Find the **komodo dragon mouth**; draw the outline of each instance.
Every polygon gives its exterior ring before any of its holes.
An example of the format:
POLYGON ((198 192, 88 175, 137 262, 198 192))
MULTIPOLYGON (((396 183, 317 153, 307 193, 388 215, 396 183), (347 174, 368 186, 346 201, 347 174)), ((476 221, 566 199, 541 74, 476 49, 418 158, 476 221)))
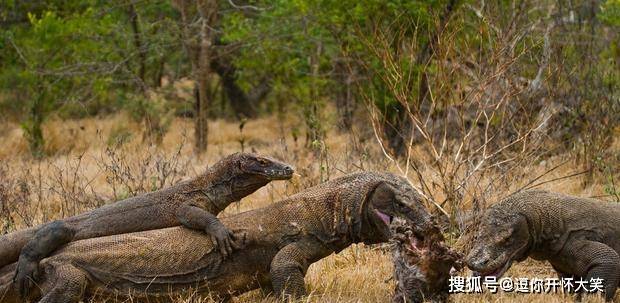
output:
POLYGON ((510 255, 506 258, 504 262, 501 262, 492 268, 488 270, 486 270, 482 272, 474 271, 474 275, 479 275, 484 277, 487 276, 491 276, 499 278, 510 268, 512 264, 515 259, 515 256, 524 249, 527 245, 525 245, 516 250, 510 255))
MULTIPOLYGON (((424 236, 419 233, 412 230, 412 231, 409 235, 409 241, 407 241, 409 245, 406 246, 406 249, 416 252, 420 252, 424 249, 420 246, 424 240, 424 236)), ((394 216, 386 214, 377 209, 373 209, 377 215, 386 226, 389 229, 394 221, 394 216)))
POLYGON ((474 272, 475 277, 476 276, 480 276, 484 277, 489 276, 496 277, 498 278, 502 276, 512 264, 512 260, 510 259, 505 262, 499 264, 496 268, 489 270, 485 272, 474 272))
POLYGON ((393 216, 389 215, 386 214, 376 209, 375 210, 376 213, 382 221, 388 226, 392 223, 393 219, 393 216))
POLYGON ((261 170, 259 169, 254 170, 253 173, 260 175, 270 180, 286 180, 291 179, 294 173, 294 169, 292 167, 288 166, 283 166, 285 167, 279 167, 261 170))

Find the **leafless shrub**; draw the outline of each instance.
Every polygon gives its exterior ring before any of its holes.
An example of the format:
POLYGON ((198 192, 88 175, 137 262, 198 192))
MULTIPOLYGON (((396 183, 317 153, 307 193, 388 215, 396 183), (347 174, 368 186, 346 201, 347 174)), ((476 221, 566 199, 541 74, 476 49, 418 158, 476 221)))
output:
POLYGON ((544 144, 547 134, 547 123, 552 113, 538 110, 542 107, 532 100, 544 79, 538 72, 532 81, 523 76, 522 56, 541 56, 540 66, 531 66, 535 69, 545 69, 548 55, 546 51, 535 52, 535 48, 545 41, 533 43, 532 33, 549 32, 553 22, 543 18, 528 18, 534 8, 540 14, 549 16, 553 7, 536 7, 518 7, 503 20, 491 20, 484 15, 484 8, 471 8, 480 18, 479 22, 491 32, 475 57, 461 50, 467 46, 459 43, 458 38, 463 30, 462 26, 450 27, 445 18, 437 17, 437 37, 429 37, 430 43, 421 44, 417 34, 411 34, 398 20, 386 28, 379 24, 374 34, 365 43, 383 69, 376 74, 400 108, 398 125, 389 125, 390 120, 382 109, 377 107, 372 95, 365 95, 375 134, 385 156, 396 164, 403 175, 413 179, 419 185, 419 189, 449 221, 453 231, 462 232, 465 226, 462 221, 466 207, 475 212, 485 207, 490 199, 500 197, 518 189, 517 185, 528 179, 524 169, 539 160, 550 151, 544 144), (400 135, 404 142, 404 152, 394 149, 393 138, 400 135), (420 60, 420 55, 430 46, 433 60, 420 60), (397 130, 396 133, 385 132, 385 127, 397 130), (507 28, 501 27, 503 23, 512 24, 507 28))
POLYGON ((56 219, 75 215, 100 206, 106 203, 142 193, 157 190, 176 183, 188 174, 190 159, 181 157, 182 144, 170 155, 152 146, 143 153, 134 151, 128 152, 112 147, 106 148, 104 155, 99 159, 95 159, 96 163, 88 162, 90 155, 83 154, 56 159, 47 159, 32 161, 21 167, 13 167, 6 163, 0 163, 0 233, 27 226, 31 226, 56 219), (105 176, 106 185, 101 183, 101 175, 105 176))
POLYGON ((33 172, 31 167, 24 168, 16 171, 11 170, 7 163, 1 163, 0 168, 0 235, 14 229, 19 225, 33 226, 36 215, 36 210, 40 209, 45 195, 40 166, 37 166, 37 173, 33 172))
POLYGON ((74 159, 67 157, 62 165, 50 164, 51 173, 49 182, 50 184, 49 188, 50 194, 58 197, 60 201, 60 216, 63 217, 71 216, 92 208, 98 207, 104 204, 105 200, 92 184, 97 176, 89 178, 84 172, 83 163, 84 154, 82 153, 74 159))
POLYGON ((130 159, 128 154, 122 152, 118 149, 111 147, 107 147, 104 154, 98 161, 99 167, 106 176, 106 181, 113 191, 113 200, 119 200, 143 193, 157 190, 176 183, 187 175, 189 164, 189 159, 181 157, 181 151, 184 144, 182 143, 174 153, 169 156, 160 152, 154 147, 150 147, 142 154, 138 154, 138 159, 130 159))

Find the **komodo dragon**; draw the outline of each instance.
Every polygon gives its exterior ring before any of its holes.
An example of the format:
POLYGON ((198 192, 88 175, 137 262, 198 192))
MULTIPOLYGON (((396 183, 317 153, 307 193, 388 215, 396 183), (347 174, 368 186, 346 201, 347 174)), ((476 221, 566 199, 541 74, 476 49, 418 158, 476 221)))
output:
MULTIPOLYGON (((304 276, 309 265, 335 252, 339 252, 354 243, 362 242, 370 244, 388 241, 390 236, 389 225, 396 219, 408 221, 420 234, 440 232, 423 206, 417 193, 404 179, 391 174, 366 172, 348 175, 311 188, 269 206, 222 218, 222 222, 243 239, 244 249, 236 250, 226 259, 215 249, 211 239, 196 231, 178 227, 77 241, 69 244, 41 262, 42 271, 39 294, 34 299, 43 298, 38 302, 77 302, 83 297, 99 296, 123 298, 132 293, 132 300, 169 301, 176 296, 194 291, 200 294, 223 299, 257 288, 273 289, 278 296, 295 297, 305 294, 304 276)), ((0 297, 6 295, 0 302, 16 302, 15 288, 7 277, 11 275, 10 266, 0 269, 6 276, 0 278, 0 297)))
POLYGON ((235 245, 233 234, 214 217, 231 203, 239 200, 274 180, 290 179, 294 171, 289 165, 269 158, 247 153, 235 153, 219 161, 198 177, 161 190, 140 195, 107 205, 79 215, 55 221, 36 227, 14 232, 0 237, 0 267, 19 260, 16 280, 21 293, 25 295, 38 271, 38 262, 66 243, 76 240, 183 225, 189 228, 203 231, 214 237, 219 248, 224 256, 230 253, 235 245))
POLYGON ((530 256, 536 260, 548 260, 561 277, 586 278, 589 282, 591 278, 604 278, 605 299, 609 301, 613 299, 620 276, 620 205, 592 199, 574 197, 540 190, 530 190, 514 194, 489 208, 482 217, 475 236, 474 246, 466 259, 468 267, 485 276, 501 276, 511 265, 514 261, 521 261, 530 256))

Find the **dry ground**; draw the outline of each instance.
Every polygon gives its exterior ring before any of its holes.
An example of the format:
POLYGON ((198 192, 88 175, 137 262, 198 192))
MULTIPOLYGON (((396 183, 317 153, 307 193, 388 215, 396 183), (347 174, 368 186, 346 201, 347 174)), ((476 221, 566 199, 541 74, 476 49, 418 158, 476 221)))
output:
MULTIPOLYGON (((218 120, 210 122, 209 150, 199 157, 192 152, 192 124, 191 120, 175 119, 160 145, 154 147, 145 143, 139 125, 122 114, 104 119, 88 119, 73 121, 50 120, 45 124, 46 150, 53 155, 41 161, 32 160, 27 154, 27 143, 23 138, 19 126, 10 124, 0 125, 0 185, 4 187, 0 233, 64 216, 68 216, 92 207, 139 192, 164 186, 195 175, 224 155, 241 150, 242 142, 245 150, 272 155, 295 165, 299 174, 290 182, 278 182, 267 186, 228 209, 225 215, 265 205, 318 182, 350 172, 364 169, 396 171, 382 155, 375 140, 360 141, 359 137, 330 131, 322 153, 315 155, 305 150, 303 139, 295 141, 291 128, 297 125, 298 121, 283 121, 274 117, 249 121, 241 133, 236 123, 218 120)), ((393 287, 390 257, 383 248, 355 245, 339 254, 331 256, 311 266, 306 281, 312 295, 306 300, 312 302, 387 302, 391 296, 393 287)), ((500 295, 459 295, 454 297, 456 302, 564 302, 572 299, 558 295, 541 295, 504 294, 500 295)), ((601 185, 582 187, 579 177, 546 184, 542 187, 571 194, 594 197, 603 193, 601 185)), ((528 261, 512 267, 506 275, 516 277, 555 277, 549 265, 528 261)), ((527 169, 532 174, 536 174, 565 159, 560 155, 527 169)), ((273 298, 266 298, 258 292, 253 292, 236 299, 235 302, 272 302, 273 298)), ((548 179, 562 176, 574 170, 570 167, 564 167, 549 174, 548 179)), ((202 300, 188 298, 178 302, 197 302, 202 300)))

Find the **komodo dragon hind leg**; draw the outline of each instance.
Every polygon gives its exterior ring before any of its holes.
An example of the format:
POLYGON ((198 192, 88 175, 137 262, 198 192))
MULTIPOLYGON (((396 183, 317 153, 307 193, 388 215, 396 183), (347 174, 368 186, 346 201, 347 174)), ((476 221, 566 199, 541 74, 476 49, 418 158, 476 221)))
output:
POLYGON ((585 280, 589 281, 594 278, 598 278, 603 279, 605 295, 605 300, 609 302, 613 300, 619 281, 618 273, 620 272, 620 257, 616 251, 603 243, 586 240, 574 240, 566 244, 563 253, 567 260, 572 260, 574 272, 581 276, 585 276, 585 280))
POLYGON ((81 300, 88 282, 86 274, 79 269, 71 265, 64 265, 55 268, 53 276, 45 277, 50 281, 54 281, 50 290, 44 294, 43 298, 38 303, 76 303, 81 300))

